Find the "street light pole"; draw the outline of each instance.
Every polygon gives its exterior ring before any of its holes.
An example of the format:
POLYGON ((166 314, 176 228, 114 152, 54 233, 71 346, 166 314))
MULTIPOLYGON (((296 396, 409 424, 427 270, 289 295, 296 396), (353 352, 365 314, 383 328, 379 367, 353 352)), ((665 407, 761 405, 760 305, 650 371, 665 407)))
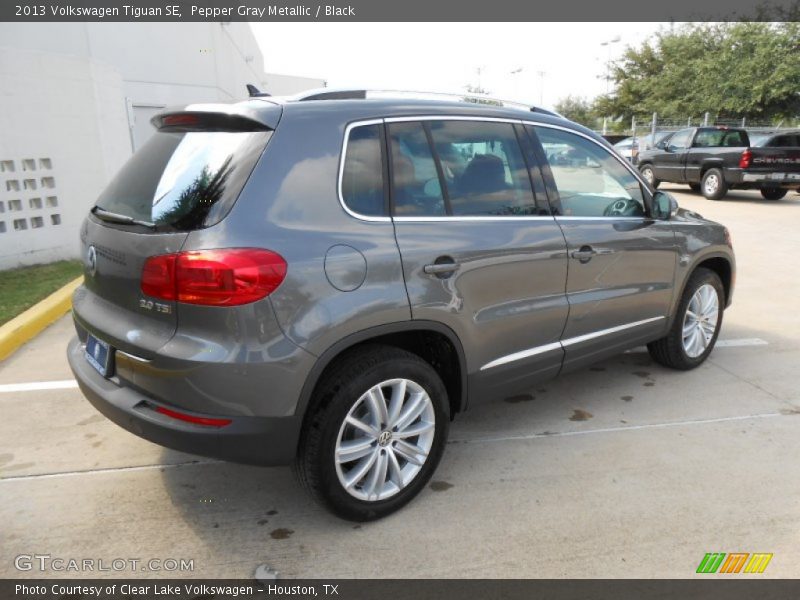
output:
MULTIPOLYGON (((611 77, 610 73, 611 59, 611 45, 621 42, 621 37, 618 35, 601 43, 600 45, 607 48, 606 74, 605 78, 606 80, 606 90, 605 95, 608 96, 610 92, 610 81, 611 77)), ((603 127, 602 134, 606 136, 607 130, 607 121, 608 117, 604 115, 603 122, 603 127)))
POLYGON ((544 85, 544 78, 547 72, 543 71, 537 71, 537 73, 540 79, 540 98, 539 105, 541 106, 543 105, 544 85))

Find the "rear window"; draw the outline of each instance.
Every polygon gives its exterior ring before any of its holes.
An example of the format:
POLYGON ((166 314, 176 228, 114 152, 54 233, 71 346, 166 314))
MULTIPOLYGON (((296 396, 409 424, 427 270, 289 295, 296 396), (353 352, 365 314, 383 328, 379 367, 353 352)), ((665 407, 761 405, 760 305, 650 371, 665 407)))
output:
POLYGON ((345 158, 341 181, 341 192, 343 201, 349 209, 361 215, 372 216, 385 216, 384 171, 382 155, 381 125, 374 124, 353 128, 347 141, 345 158))
POLYGON ((98 198, 97 206, 107 211, 155 224, 160 228, 186 231, 215 225, 226 215, 236 200, 271 135, 269 131, 246 132, 202 131, 180 132, 160 132, 151 137, 146 143, 127 163, 98 198))

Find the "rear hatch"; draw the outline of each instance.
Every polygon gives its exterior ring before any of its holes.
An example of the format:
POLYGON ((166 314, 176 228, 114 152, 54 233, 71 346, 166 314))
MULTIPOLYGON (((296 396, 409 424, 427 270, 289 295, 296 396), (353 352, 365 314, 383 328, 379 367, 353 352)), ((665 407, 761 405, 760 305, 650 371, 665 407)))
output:
POLYGON ((279 106, 267 111, 268 118, 253 119, 252 111, 248 114, 204 110, 199 106, 160 115, 152 120, 158 131, 138 150, 101 194, 81 228, 81 245, 85 266, 85 283, 74 296, 74 313, 79 325, 98 338, 121 350, 146 358, 156 351, 174 335, 178 321, 177 302, 152 298, 142 292, 142 270, 148 257, 179 252, 191 231, 212 226, 224 219, 238 197, 270 138, 280 116, 279 106))

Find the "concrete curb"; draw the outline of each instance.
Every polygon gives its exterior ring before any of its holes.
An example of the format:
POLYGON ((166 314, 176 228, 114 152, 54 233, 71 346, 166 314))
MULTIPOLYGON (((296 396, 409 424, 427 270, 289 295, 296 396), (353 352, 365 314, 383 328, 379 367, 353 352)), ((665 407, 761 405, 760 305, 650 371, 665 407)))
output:
POLYGON ((0 327, 0 362, 10 356, 22 345, 33 338, 44 329, 70 310, 72 294, 83 281, 83 276, 75 279, 30 308, 0 327))

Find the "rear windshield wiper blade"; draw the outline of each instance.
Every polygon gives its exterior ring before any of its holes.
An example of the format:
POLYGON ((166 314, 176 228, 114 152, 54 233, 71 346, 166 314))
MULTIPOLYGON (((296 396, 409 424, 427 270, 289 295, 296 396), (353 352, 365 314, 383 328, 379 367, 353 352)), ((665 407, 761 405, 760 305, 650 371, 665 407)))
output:
POLYGON ((98 206, 94 206, 90 212, 102 220, 108 222, 138 225, 155 229, 157 224, 142 220, 136 219, 127 215, 124 215, 108 211, 98 206))

